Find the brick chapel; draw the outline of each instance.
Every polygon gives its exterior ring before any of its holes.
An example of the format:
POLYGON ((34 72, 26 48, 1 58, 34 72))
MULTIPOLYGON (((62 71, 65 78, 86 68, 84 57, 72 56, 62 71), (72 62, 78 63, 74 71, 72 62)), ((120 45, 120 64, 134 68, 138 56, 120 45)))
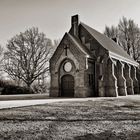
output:
POLYGON ((139 64, 130 57, 116 42, 102 34, 85 24, 79 21, 79 15, 73 15, 71 21, 71 27, 69 31, 70 32, 66 32, 56 50, 50 60, 50 67, 51 81, 50 96, 53 97, 113 97, 131 95, 135 94, 139 94, 139 86, 138 81, 136 77, 136 70, 139 64))

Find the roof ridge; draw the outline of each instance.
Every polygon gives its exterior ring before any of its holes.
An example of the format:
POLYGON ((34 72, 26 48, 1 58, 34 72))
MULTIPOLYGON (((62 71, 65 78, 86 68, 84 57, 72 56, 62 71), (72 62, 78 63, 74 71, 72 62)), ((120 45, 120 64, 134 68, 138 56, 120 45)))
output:
MULTIPOLYGON (((118 55, 122 56, 122 59, 124 56, 125 60, 126 58, 132 62, 133 61, 135 63, 137 63, 134 59, 129 56, 131 55, 128 55, 126 51, 122 50, 124 49, 108 37, 96 30, 82 22, 81 21, 79 25, 81 24, 89 33, 89 35, 90 33, 93 38, 97 40, 99 44, 101 44, 104 48, 110 52, 114 53, 118 55)), ((123 59, 121 60, 123 61, 123 59)))
MULTIPOLYGON (((93 28, 82 22, 80 23, 83 24, 86 26, 87 26, 96 32, 102 35, 104 35, 104 37, 105 37, 110 40, 110 41, 114 43, 121 49, 129 56, 125 50, 118 44, 110 38, 105 35, 102 33, 98 31, 93 28)), ((114 46, 113 45, 113 47, 114 47, 114 46)))

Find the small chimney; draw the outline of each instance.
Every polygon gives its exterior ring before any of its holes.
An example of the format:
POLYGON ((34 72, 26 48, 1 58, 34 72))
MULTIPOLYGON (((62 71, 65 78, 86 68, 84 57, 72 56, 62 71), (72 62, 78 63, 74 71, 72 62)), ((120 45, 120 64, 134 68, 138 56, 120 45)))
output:
POLYGON ((113 41, 118 44, 118 39, 119 38, 116 37, 112 38, 113 41))
POLYGON ((72 15, 71 22, 72 30, 72 34, 77 37, 78 37, 78 33, 79 19, 79 15, 74 15, 73 17, 72 15))

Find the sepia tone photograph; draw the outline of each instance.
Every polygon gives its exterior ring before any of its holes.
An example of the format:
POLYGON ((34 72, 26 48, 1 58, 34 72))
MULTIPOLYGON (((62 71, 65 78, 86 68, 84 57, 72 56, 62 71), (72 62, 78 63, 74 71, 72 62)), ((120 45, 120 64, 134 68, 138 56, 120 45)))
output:
POLYGON ((140 140, 140 14, 140 0, 0 0, 0 140, 140 140))

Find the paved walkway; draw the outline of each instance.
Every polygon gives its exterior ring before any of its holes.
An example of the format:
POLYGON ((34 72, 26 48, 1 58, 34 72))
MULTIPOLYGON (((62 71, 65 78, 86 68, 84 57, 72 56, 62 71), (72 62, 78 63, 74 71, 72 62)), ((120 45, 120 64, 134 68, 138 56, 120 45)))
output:
MULTIPOLYGON (((59 102, 63 102, 78 101, 84 101, 93 100, 93 101, 97 100, 101 100, 112 99, 117 98, 115 97, 107 97, 97 98, 91 97, 93 98, 59 98, 55 99, 57 98, 40 99, 24 100, 14 100, 4 101, 0 101, 0 109, 8 108, 19 107, 34 105, 46 104, 48 103, 59 102)), ((140 95, 131 95, 133 96, 129 96, 117 97, 118 98, 123 98, 127 100, 127 99, 131 100, 140 101, 140 95)))
POLYGON ((61 98, 63 99, 40 99, 36 100, 38 99, 34 100, 16 100, 4 101, 0 101, 0 109, 8 108, 19 107, 34 105, 46 104, 49 103, 58 102, 62 102, 77 101, 82 101, 95 100, 95 98, 90 99, 92 98, 73 98, 65 99, 61 98))

